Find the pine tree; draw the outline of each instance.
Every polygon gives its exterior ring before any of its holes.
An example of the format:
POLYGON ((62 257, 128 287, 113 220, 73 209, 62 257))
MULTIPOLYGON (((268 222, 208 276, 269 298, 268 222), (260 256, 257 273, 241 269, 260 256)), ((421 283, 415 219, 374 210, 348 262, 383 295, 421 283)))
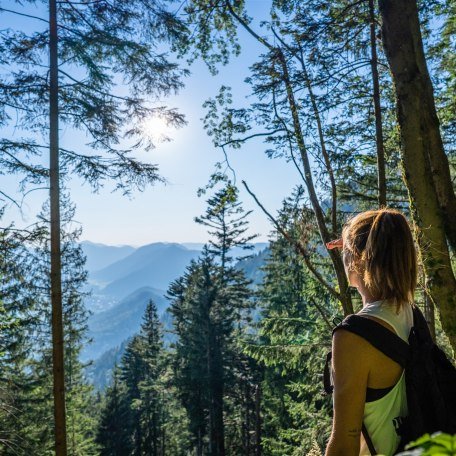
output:
POLYGON ((163 456, 166 448, 166 435, 163 431, 165 426, 166 404, 164 393, 166 386, 163 378, 166 368, 163 340, 163 330, 154 301, 150 300, 146 308, 141 327, 139 333, 132 337, 126 347, 120 366, 113 379, 114 384, 107 392, 98 431, 98 441, 102 448, 102 454, 119 454, 137 456, 146 454, 152 456, 163 456), (117 412, 122 420, 122 438, 124 442, 123 450, 115 438, 112 445, 110 441, 117 429, 110 425, 109 420, 115 418, 117 412))
POLYGON ((243 270, 235 265, 233 252, 235 248, 252 248, 248 243, 256 235, 246 236, 248 213, 244 212, 238 200, 238 191, 231 183, 220 176, 216 176, 206 190, 222 180, 227 184, 208 200, 208 208, 204 216, 195 218, 197 222, 209 227, 212 238, 197 261, 191 262, 185 274, 170 286, 168 293, 171 303, 169 310, 173 316, 174 331, 178 337, 174 345, 174 364, 176 387, 181 401, 187 411, 194 447, 197 454, 221 455, 243 450, 242 429, 245 424, 241 415, 246 408, 239 397, 245 398, 243 393, 239 396, 241 378, 246 381, 250 374, 248 364, 237 341, 250 318, 252 290, 248 287, 252 284, 245 277, 243 270), (233 420, 233 410, 241 418, 233 420), (224 421, 229 422, 229 431, 224 421))
MULTIPOLYGON (((131 156, 131 151, 140 147, 151 149, 154 144, 144 136, 141 124, 149 116, 159 114, 175 125, 183 125, 183 117, 174 110, 150 107, 144 100, 144 95, 166 94, 179 88, 181 72, 154 49, 155 41, 171 38, 174 33, 179 33, 178 22, 154 0, 130 2, 127 7, 96 2, 78 2, 49 0, 48 20, 25 12, 2 8, 0 12, 37 19, 39 24, 46 23, 46 30, 35 30, 29 34, 8 29, 1 36, 2 62, 8 62, 0 90, 0 123, 8 126, 14 112, 16 124, 28 137, 17 140, 2 138, 0 144, 0 173, 19 174, 24 192, 26 184, 40 184, 49 178, 50 200, 50 278, 51 284, 54 398, 55 449, 57 456, 67 456, 67 437, 65 403, 64 331, 63 326, 61 229, 60 225, 61 193, 60 183, 62 176, 69 176, 71 172, 80 176, 96 190, 106 180, 114 180, 117 188, 129 193, 133 188, 162 181, 156 165, 140 162, 131 156), (62 148, 58 124, 84 130, 92 140, 88 149, 105 151, 107 156, 62 148), (112 91, 117 74, 129 81, 128 94, 122 97, 112 91), (49 147, 49 170, 42 166, 40 158, 49 147), (128 147, 118 147, 120 138, 135 140, 128 147)), ((0 192, 15 203, 14 198, 6 188, 0 192)))
POLYGON ((187 412, 192 445, 197 456, 201 456, 208 452, 208 441, 209 427, 207 419, 209 412, 211 400, 210 384, 208 368, 209 332, 213 332, 210 313, 216 294, 216 285, 214 281, 215 264, 205 248, 201 258, 192 261, 186 270, 185 274, 170 285, 167 295, 171 302, 169 311, 173 317, 173 326, 177 339, 173 346, 174 350, 173 357, 174 382, 178 397, 187 412))
POLYGON ((143 429, 142 434, 143 438, 142 449, 142 454, 154 456, 162 455, 164 446, 162 430, 164 424, 163 422, 164 406, 162 394, 164 387, 161 380, 162 375, 165 367, 164 362, 162 325, 159 319, 156 305, 151 299, 146 309, 139 337, 142 343, 142 356, 144 364, 144 376, 139 384, 141 416, 140 419, 143 429))
POLYGON ((120 372, 116 365, 114 371, 112 384, 107 389, 102 408, 97 437, 97 441, 100 446, 100 456, 125 456, 131 454, 132 448, 131 439, 129 434, 130 406, 126 398, 126 390, 125 385, 120 378, 120 372))
MULTIPOLYGON (((7 425, 9 446, 5 445, 2 454, 49 454, 53 448, 52 391, 52 366, 50 324, 51 319, 49 269, 50 254, 49 243, 49 207, 45 204, 32 233, 24 232, 22 239, 23 243, 18 243, 20 234, 13 229, 10 233, 8 243, 3 244, 4 250, 2 269, 8 278, 3 284, 4 303, 11 315, 16 315, 19 321, 16 327, 16 336, 10 333, 3 372, 5 383, 9 385, 12 404, 16 412, 9 417, 7 425)), ((78 358, 85 339, 87 323, 87 312, 83 305, 84 289, 87 273, 84 269, 85 258, 77 242, 81 229, 71 231, 70 227, 75 208, 64 194, 62 215, 63 221, 62 234, 63 321, 66 335, 64 342, 67 359, 64 367, 67 380, 68 409, 66 418, 68 422, 68 453, 75 456, 97 454, 97 448, 94 442, 95 422, 93 418, 93 391, 83 377, 83 367, 78 358)))
MULTIPOLYGON (((303 259, 280 233, 273 232, 269 246, 269 254, 263 267, 264 279, 258 291, 258 305, 261 309, 261 316, 258 322, 258 333, 251 335, 246 351, 264 367, 264 378, 261 383, 262 397, 261 407, 263 419, 262 436, 264 455, 307 454, 311 447, 313 431, 317 429, 318 441, 323 447, 330 428, 330 417, 331 405, 327 398, 321 396, 320 376, 326 353, 330 348, 331 331, 320 312, 324 312, 324 317, 329 321, 335 313, 335 304, 319 285, 308 273, 303 259)), ((278 217, 289 233, 299 236, 303 232, 300 223, 300 193, 285 201, 278 217)))

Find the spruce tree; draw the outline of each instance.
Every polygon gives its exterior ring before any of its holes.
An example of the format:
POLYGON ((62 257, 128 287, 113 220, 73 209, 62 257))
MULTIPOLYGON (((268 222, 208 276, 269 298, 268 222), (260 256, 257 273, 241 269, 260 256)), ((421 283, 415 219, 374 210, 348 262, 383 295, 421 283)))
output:
MULTIPOLYGON (((50 259, 49 236, 49 206, 45 205, 32 232, 23 232, 22 243, 18 243, 20 232, 12 230, 9 235, 9 242, 3 244, 6 263, 1 264, 7 278, 3 284, 4 303, 11 315, 16 315, 19 320, 15 328, 16 336, 10 334, 3 372, 5 383, 9 385, 12 405, 17 412, 10 416, 7 425, 9 446, 5 445, 2 454, 37 454, 51 452, 53 447, 52 392, 52 349, 50 333, 50 321, 51 317, 49 263, 50 259)), ((93 418, 93 392, 83 376, 83 366, 78 359, 84 341, 87 327, 87 312, 82 302, 86 295, 83 291, 88 273, 84 269, 85 259, 78 241, 81 229, 71 229, 75 208, 64 194, 62 210, 63 221, 62 234, 63 321, 66 335, 64 344, 67 355, 64 367, 67 380, 66 393, 68 397, 67 421, 68 425, 68 452, 72 455, 96 455, 97 448, 94 442, 95 422, 93 418)))
POLYGON ((163 456, 166 446, 164 430, 165 425, 166 403, 164 399, 165 383, 163 378, 166 368, 163 341, 163 330, 154 301, 150 300, 145 311, 140 331, 130 339, 127 345, 118 370, 113 379, 114 384, 107 392, 98 431, 98 440, 102 449, 102 454, 121 454, 135 456, 140 456, 145 454, 153 456, 163 456), (116 416, 117 412, 122 421, 122 438, 124 442, 123 453, 118 453, 120 447, 117 441, 111 446, 110 441, 117 429, 110 426, 109 420, 116 416))
POLYGON ((174 363, 176 386, 180 398, 187 411, 196 454, 221 455, 243 450, 242 429, 246 422, 241 418, 233 420, 234 410, 246 409, 239 399, 239 382, 249 376, 247 365, 237 340, 249 321, 252 302, 251 282, 245 278, 242 268, 235 266, 234 249, 251 249, 249 243, 256 235, 246 235, 248 213, 244 213, 238 198, 238 191, 225 177, 217 176, 206 189, 214 187, 221 179, 225 185, 208 200, 208 209, 203 217, 197 217, 196 221, 209 227, 210 243, 206 245, 199 259, 190 263, 185 274, 170 286, 167 296, 171 299, 170 311, 173 316, 173 325, 176 335, 174 363))
POLYGON ((97 433, 97 442, 100 447, 100 456, 125 456, 131 454, 132 448, 131 439, 128 431, 129 429, 128 425, 130 417, 130 410, 129 403, 126 398, 126 390, 125 385, 120 378, 120 372, 116 365, 114 369, 112 384, 107 389, 102 408, 99 425, 97 433))
POLYGON ((163 438, 162 429, 164 425, 163 420, 164 411, 163 394, 164 387, 161 377, 165 368, 164 363, 163 332, 162 325, 159 319, 156 305, 151 299, 147 306, 144 316, 139 336, 141 343, 142 357, 144 364, 144 376, 139 384, 140 402, 139 406, 141 411, 140 421, 143 429, 142 434, 142 454, 154 456, 162 455, 162 450, 164 445, 163 438))
POLYGON ((209 333, 213 333, 212 323, 210 317, 210 313, 216 294, 216 285, 214 281, 215 264, 205 248, 201 257, 197 260, 193 260, 187 268, 185 274, 170 285, 167 295, 171 302, 169 311, 173 317, 173 331, 178 339, 172 344, 173 352, 173 380, 179 399, 186 410, 189 420, 189 429, 193 451, 199 456, 208 453, 209 428, 208 417, 211 401, 210 383, 208 370, 209 364, 209 333))
MULTIPOLYGON (((178 21, 156 1, 136 1, 125 4, 108 4, 104 2, 79 2, 51 0, 37 4, 49 4, 47 19, 27 13, 23 2, 15 2, 18 9, 1 8, 0 13, 17 15, 35 19, 36 28, 30 33, 6 29, 0 38, 2 53, 1 61, 9 63, 2 72, 0 124, 8 125, 14 116, 16 127, 27 136, 18 139, 4 138, 0 140, 0 173, 18 174, 24 193, 28 184, 41 184, 49 179, 50 199, 50 266, 53 350, 55 451, 58 456, 67 455, 67 439, 65 401, 64 332, 63 328, 61 226, 61 178, 73 173, 89 183, 96 190, 107 180, 115 181, 115 188, 128 193, 135 187, 140 188, 164 180, 158 175, 158 166, 137 160, 131 156, 131 151, 139 148, 150 149, 154 146, 144 133, 141 123, 150 116, 159 115, 176 125, 183 125, 183 118, 176 111, 149 105, 143 97, 167 94, 181 86, 179 77, 182 73, 160 53, 155 51, 155 43, 160 40, 170 40, 180 29, 178 21), (86 151, 63 147, 59 133, 59 124, 77 130, 82 129, 91 140, 86 151), (121 95, 113 91, 116 75, 129 82, 127 95, 121 95), (42 153, 49 148, 49 168, 41 166, 42 153), (119 147, 121 138, 130 144, 119 147), (94 154, 94 149, 104 153, 94 154)), ((9 189, 0 189, 1 193, 14 202, 14 195, 9 195, 9 189)), ((37 3, 29 0, 26 4, 37 3)))

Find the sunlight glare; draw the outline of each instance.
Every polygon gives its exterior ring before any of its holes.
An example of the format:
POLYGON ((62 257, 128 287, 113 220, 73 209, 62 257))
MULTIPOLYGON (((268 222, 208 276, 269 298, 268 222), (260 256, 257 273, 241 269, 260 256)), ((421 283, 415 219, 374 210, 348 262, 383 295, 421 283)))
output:
POLYGON ((157 116, 153 116, 144 120, 141 125, 141 129, 144 135, 146 136, 154 142, 164 142, 170 139, 172 130, 172 126, 167 125, 166 120, 162 117, 157 116))

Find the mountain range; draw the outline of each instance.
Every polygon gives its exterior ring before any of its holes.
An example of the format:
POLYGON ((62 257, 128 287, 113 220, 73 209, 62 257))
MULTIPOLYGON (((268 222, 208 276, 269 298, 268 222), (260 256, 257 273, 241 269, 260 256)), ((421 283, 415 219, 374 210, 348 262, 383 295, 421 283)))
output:
MULTIPOLYGON (((183 244, 162 242, 149 244, 140 247, 124 246, 111 246, 83 241, 81 247, 87 259, 86 266, 88 273, 88 287, 91 292, 85 303, 86 307, 91 313, 88 323, 88 336, 91 341, 82 351, 81 360, 85 362, 93 360, 93 364, 88 370, 90 379, 100 386, 104 385, 113 364, 119 357, 126 340, 139 330, 143 314, 150 299, 154 300, 165 327, 169 327, 170 319, 166 312, 168 301, 164 296, 171 282, 182 275, 190 261, 198 257, 204 244, 192 243, 183 244)), ((240 249, 234 249, 231 253, 234 258, 247 254, 253 254, 252 258, 239 261, 236 265, 243 269, 247 276, 257 283, 261 281, 261 267, 267 254, 267 243, 255 243, 252 251, 244 252, 240 249)))

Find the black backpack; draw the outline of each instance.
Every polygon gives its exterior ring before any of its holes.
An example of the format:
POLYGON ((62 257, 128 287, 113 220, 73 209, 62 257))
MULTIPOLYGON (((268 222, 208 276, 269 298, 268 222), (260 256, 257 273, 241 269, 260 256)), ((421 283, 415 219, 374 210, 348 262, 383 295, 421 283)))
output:
MULTIPOLYGON (((394 419, 394 425, 397 433, 401 439, 397 452, 403 451, 406 444, 420 437, 424 434, 440 431, 451 434, 456 434, 456 369, 443 352, 433 341, 426 321, 418 306, 413 306, 413 323, 407 344, 404 340, 377 322, 355 314, 347 316, 343 321, 334 328, 333 333, 340 328, 350 331, 364 338, 376 348, 402 366, 405 370, 405 375, 408 415, 405 419, 394 419)), ((325 394, 331 394, 333 389, 330 373, 331 352, 327 354, 324 372, 324 384, 325 394)), ((363 424, 363 434, 372 454, 377 454, 363 424)))

